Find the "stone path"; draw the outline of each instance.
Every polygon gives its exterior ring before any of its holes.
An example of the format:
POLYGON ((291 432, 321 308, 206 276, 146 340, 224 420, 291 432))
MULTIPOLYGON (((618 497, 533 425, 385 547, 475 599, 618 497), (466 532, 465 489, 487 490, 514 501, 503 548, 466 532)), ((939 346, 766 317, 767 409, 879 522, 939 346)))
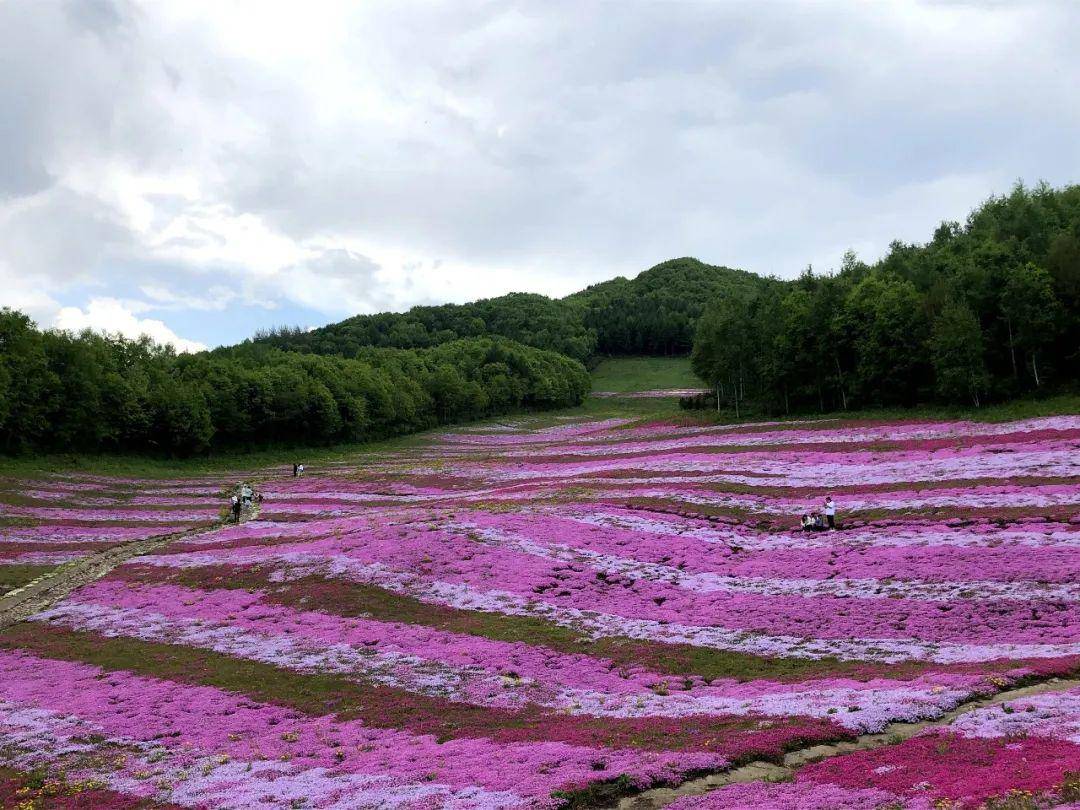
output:
POLYGON ((614 807, 620 810, 657 810, 684 796, 700 795, 730 784, 758 781, 778 781, 791 779, 797 769, 807 764, 854 751, 872 749, 900 743, 929 728, 946 726, 958 717, 974 710, 1041 693, 1063 691, 1080 687, 1080 679, 1051 678, 1046 680, 968 701, 937 719, 913 723, 893 723, 880 733, 863 735, 853 740, 827 745, 818 745, 789 752, 780 764, 763 761, 755 761, 734 769, 693 779, 674 787, 652 789, 623 799, 614 807))
POLYGON ((155 551, 173 541, 210 532, 220 528, 220 523, 208 527, 202 526, 168 534, 155 536, 113 547, 64 564, 23 586, 0 596, 0 630, 5 628, 51 606, 77 588, 101 578, 119 565, 134 557, 155 551))

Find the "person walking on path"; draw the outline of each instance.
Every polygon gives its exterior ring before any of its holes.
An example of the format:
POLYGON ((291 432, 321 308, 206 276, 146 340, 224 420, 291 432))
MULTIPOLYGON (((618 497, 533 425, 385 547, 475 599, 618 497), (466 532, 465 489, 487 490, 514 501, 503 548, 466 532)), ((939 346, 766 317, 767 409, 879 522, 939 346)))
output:
POLYGON ((299 464, 294 462, 293 467, 293 477, 298 477, 299 469, 299 464))
POLYGON ((240 498, 236 495, 232 496, 231 510, 235 524, 240 522, 241 508, 241 503, 240 498))
POLYGON ((249 484, 243 483, 241 490, 241 499, 245 505, 250 506, 252 499, 253 491, 249 484))
POLYGON ((298 477, 302 477, 304 473, 305 469, 304 463, 303 465, 302 463, 298 465, 297 471, 297 475, 298 477))
POLYGON ((824 510, 828 525, 828 530, 835 530, 835 524, 836 506, 831 496, 827 496, 824 503, 824 510))

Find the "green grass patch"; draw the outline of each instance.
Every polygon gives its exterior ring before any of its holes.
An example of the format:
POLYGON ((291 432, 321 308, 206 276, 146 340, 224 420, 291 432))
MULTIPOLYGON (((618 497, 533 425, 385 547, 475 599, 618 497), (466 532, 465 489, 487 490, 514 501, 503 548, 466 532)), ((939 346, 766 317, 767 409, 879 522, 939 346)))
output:
POLYGON ((689 357, 620 357, 601 360, 592 371, 593 391, 624 392, 703 387, 703 383, 692 373, 689 357))
POLYGON ((8 565, 0 564, 0 595, 21 587, 43 575, 54 570, 58 566, 48 565, 32 565, 14 564, 8 565))

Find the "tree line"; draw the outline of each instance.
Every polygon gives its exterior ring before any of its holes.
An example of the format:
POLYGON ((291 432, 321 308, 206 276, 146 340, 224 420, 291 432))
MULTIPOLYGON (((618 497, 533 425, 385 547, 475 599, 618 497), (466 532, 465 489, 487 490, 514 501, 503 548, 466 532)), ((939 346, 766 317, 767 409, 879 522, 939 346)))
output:
POLYGON ((555 408, 579 404, 590 389, 588 374, 577 360, 500 338, 482 337, 457 340, 424 350, 364 348, 351 358, 287 352, 270 346, 251 345, 182 356, 147 339, 131 340, 84 331, 80 334, 39 330, 26 315, 6 309, 0 311, 0 449, 8 453, 24 451, 134 451, 186 456, 218 448, 247 449, 270 444, 323 444, 386 437, 522 408, 555 408))
POLYGON ((501 336, 529 346, 557 352, 581 361, 587 360, 596 349, 596 336, 585 326, 579 306, 572 302, 529 293, 513 293, 503 296, 469 303, 415 307, 404 313, 384 313, 354 316, 340 322, 311 330, 283 327, 258 333, 251 342, 278 347, 285 350, 354 357, 369 347, 404 348, 428 348, 463 338, 487 336, 501 336))
POLYGON ((469 303, 414 307, 406 312, 357 316, 313 330, 285 326, 257 334, 252 342, 286 350, 353 357, 367 347, 427 348, 464 337, 498 335, 538 348, 559 352, 586 363, 598 355, 686 355, 692 347, 696 323, 708 301, 733 291, 747 292, 763 284, 763 279, 748 272, 708 265, 690 257, 665 261, 631 279, 620 277, 597 284, 559 300, 536 294, 516 293, 469 303))
POLYGON ((974 405, 1036 392, 1074 387, 1080 379, 1080 185, 1055 190, 1043 184, 1031 189, 1019 184, 1007 195, 992 197, 961 223, 944 222, 924 246, 894 242, 882 260, 868 265, 849 252, 835 275, 817 275, 809 269, 794 281, 767 280, 756 288, 713 298, 698 324, 692 354, 693 369, 736 411, 749 404, 774 413, 839 410, 857 407, 906 406, 933 401, 974 405))

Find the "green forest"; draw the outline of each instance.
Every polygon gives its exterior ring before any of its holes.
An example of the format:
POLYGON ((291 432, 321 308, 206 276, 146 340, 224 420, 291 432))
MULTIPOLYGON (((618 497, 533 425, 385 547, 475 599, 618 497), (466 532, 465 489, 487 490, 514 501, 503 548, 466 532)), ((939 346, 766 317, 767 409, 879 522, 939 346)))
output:
POLYGON ((1075 387, 1080 377, 1080 185, 1055 190, 1043 185, 1028 189, 1019 184, 1008 195, 991 198, 970 214, 965 223, 944 222, 924 246, 894 242, 881 260, 868 265, 849 252, 837 274, 819 275, 808 270, 792 282, 764 279, 751 291, 714 298, 698 324, 692 355, 693 370, 736 409, 747 403, 773 413, 842 410, 939 402, 971 405, 1075 387))
POLYGON ((1074 389, 1080 377, 1080 187, 1016 186, 1009 194, 988 199, 963 222, 944 222, 924 245, 894 242, 881 260, 868 265, 849 252, 836 273, 804 272, 794 280, 782 280, 684 258, 666 261, 630 279, 619 277, 561 299, 520 292, 466 304, 416 307, 406 312, 358 316, 314 330, 279 328, 232 347, 183 356, 145 340, 39 330, 26 316, 10 310, 0 311, 0 450, 6 452, 72 450, 137 451, 182 455, 279 443, 317 444, 380 438, 518 409, 558 408, 581 403, 591 386, 586 368, 605 355, 685 356, 714 393, 688 406, 725 401, 739 414, 747 407, 774 414, 952 403, 971 405, 1074 389))
POLYGON ((230 350, 179 355, 146 339, 134 341, 86 332, 78 335, 36 329, 27 316, 6 309, 0 312, 0 447, 5 451, 145 451, 183 457, 216 448, 246 449, 275 443, 324 444, 381 438, 522 408, 555 408, 579 404, 589 391, 588 373, 578 361, 501 338, 482 337, 458 340, 421 350, 368 348, 350 358, 287 352, 268 346, 245 346, 230 350))
POLYGON ((470 303, 415 307, 406 312, 356 316, 315 330, 284 327, 257 335, 251 342, 293 351, 354 356, 366 347, 424 348, 465 337, 497 335, 534 347, 559 352, 586 363, 598 355, 687 355, 692 348, 696 323, 709 301, 735 294, 749 294, 763 281, 752 273, 708 265, 689 257, 664 262, 630 279, 618 277, 558 300, 535 294, 517 293, 470 303))

